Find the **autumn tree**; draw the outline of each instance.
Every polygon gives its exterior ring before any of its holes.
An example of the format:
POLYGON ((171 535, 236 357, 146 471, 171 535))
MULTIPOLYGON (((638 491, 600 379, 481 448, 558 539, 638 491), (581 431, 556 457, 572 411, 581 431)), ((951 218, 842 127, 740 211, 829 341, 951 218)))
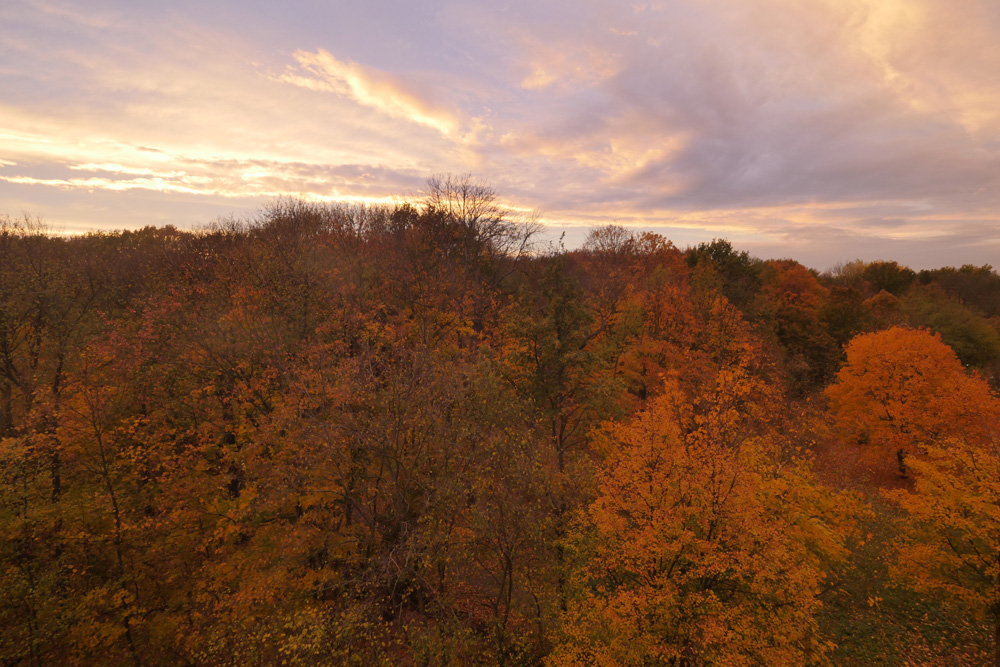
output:
POLYGON ((517 393, 533 403, 550 436, 558 470, 564 473, 570 454, 584 445, 589 427, 613 410, 616 397, 609 387, 608 360, 597 354, 596 341, 607 330, 608 322, 602 320, 585 296, 565 256, 550 256, 537 259, 520 291, 518 301, 508 310, 502 342, 504 376, 517 393))
MULTIPOLYGON (((646 233, 632 237, 632 252, 626 266, 623 296, 617 308, 617 314, 607 337, 608 345, 617 345, 620 350, 615 370, 631 394, 641 401, 662 391, 665 377, 671 373, 688 378, 699 375, 708 364, 706 350, 699 349, 705 333, 697 316, 688 279, 689 271, 682 252, 662 236, 646 233)), ((609 273, 601 270, 592 279, 609 273)))
POLYGON ((906 476, 906 457, 923 451, 926 446, 948 436, 960 436, 974 442, 986 442, 1000 415, 1000 409, 987 384, 977 376, 967 373, 955 354, 939 337, 924 330, 895 327, 883 331, 856 336, 846 349, 847 360, 834 382, 826 391, 836 428, 843 437, 864 445, 870 457, 895 456, 900 474, 906 476))
POLYGON ((764 263, 761 273, 762 286, 756 301, 757 311, 786 353, 788 366, 797 383, 805 387, 814 386, 827 377, 832 371, 837 352, 834 340, 823 325, 821 317, 823 304, 828 300, 829 292, 807 268, 792 260, 771 260, 764 263))
POLYGON ((861 292, 853 288, 834 284, 830 286, 820 308, 820 319, 827 332, 833 339, 841 353, 843 348, 854 336, 869 329, 872 325, 870 314, 864 305, 864 301, 861 292))
POLYGON ((819 635, 815 617, 825 561, 843 555, 843 543, 830 496, 819 492, 803 469, 775 467, 775 443, 768 434, 774 417, 766 389, 742 368, 722 370, 714 383, 692 402, 675 384, 632 421, 611 427, 600 439, 609 456, 600 478, 599 496, 584 512, 572 540, 579 558, 573 597, 549 665, 559 665, 803 665, 823 655, 829 646, 819 635))
POLYGON ((991 441, 973 443, 960 438, 945 439, 927 446, 925 458, 909 462, 916 485, 913 490, 900 490, 890 494, 908 514, 904 524, 904 532, 898 543, 898 556, 892 569, 897 579, 924 593, 942 595, 951 601, 963 604, 981 622, 987 622, 994 631, 994 665, 1000 666, 1000 443, 995 432, 991 441))

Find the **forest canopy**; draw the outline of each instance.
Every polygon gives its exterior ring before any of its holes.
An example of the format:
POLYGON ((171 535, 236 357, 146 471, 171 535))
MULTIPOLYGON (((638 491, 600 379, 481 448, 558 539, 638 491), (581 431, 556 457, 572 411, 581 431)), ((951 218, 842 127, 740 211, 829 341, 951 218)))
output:
POLYGON ((985 664, 1000 624, 996 469, 1000 469, 1000 276, 988 265, 915 272, 892 261, 852 262, 822 274, 789 259, 762 261, 720 239, 683 249, 661 236, 617 226, 596 227, 579 250, 540 242, 537 223, 512 215, 492 188, 470 178, 441 177, 421 204, 366 206, 276 200, 248 218, 223 219, 197 232, 168 227, 62 236, 29 218, 0 217, 0 665, 81 665, 880 665, 985 664))

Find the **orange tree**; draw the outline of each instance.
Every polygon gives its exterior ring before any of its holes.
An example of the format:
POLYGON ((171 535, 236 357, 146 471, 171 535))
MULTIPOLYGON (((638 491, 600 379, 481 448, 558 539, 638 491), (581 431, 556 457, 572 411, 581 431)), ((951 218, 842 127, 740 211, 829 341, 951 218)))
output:
POLYGON ((834 511, 833 497, 813 484, 805 467, 791 462, 779 466, 774 437, 774 409, 764 386, 741 368, 720 371, 714 385, 692 400, 673 384, 633 421, 608 428, 603 440, 608 456, 596 500, 586 508, 571 540, 579 558, 572 597, 550 665, 648 665, 797 665, 821 658, 831 646, 820 637, 815 618, 825 562, 845 554, 840 509, 834 511))
POLYGON ((987 383, 966 371, 953 351, 936 335, 924 330, 893 326, 886 330, 855 337, 846 349, 847 361, 838 374, 836 380, 826 391, 836 428, 844 436, 868 447, 868 455, 878 459, 891 452, 895 454, 901 475, 906 476, 906 457, 923 450, 926 445, 948 436, 960 436, 975 441, 984 441, 988 436, 990 427, 1000 418, 1000 412, 987 383))
POLYGON ((837 351, 836 343, 826 329, 821 318, 822 308, 830 293, 808 269, 793 260, 769 260, 764 265, 761 275, 763 284, 756 301, 757 310, 785 352, 787 364, 794 377, 802 387, 814 386, 829 376, 835 367, 837 351))

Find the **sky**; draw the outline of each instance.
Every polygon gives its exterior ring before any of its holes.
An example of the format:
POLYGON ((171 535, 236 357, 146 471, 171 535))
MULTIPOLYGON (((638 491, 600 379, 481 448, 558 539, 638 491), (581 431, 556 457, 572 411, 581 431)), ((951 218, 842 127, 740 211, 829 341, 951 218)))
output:
POLYGON ((439 0, 79 0, 1 0, 0 5, 0 215, 41 217, 55 233, 165 225, 193 229, 225 216, 249 216, 274 196, 297 196, 313 200, 388 203, 419 197, 429 176, 468 173, 494 187, 515 210, 535 212, 553 238, 565 232, 567 247, 580 243, 589 227, 614 223, 663 234, 681 248, 720 237, 762 258, 792 257, 820 271, 855 259, 893 259, 915 268, 1000 262, 1000 4, 995 0, 439 0))

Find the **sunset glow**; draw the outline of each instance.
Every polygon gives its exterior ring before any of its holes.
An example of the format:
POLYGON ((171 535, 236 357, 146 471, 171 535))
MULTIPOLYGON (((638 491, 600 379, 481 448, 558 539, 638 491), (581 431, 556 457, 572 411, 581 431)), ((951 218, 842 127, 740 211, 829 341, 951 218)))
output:
POLYGON ((1000 247, 1000 10, 989 0, 947 4, 944 0, 718 0, 702 3, 582 1, 569 16, 561 4, 516 2, 498 6, 457 0, 420 7, 385 0, 352 7, 304 0, 278 12, 254 5, 38 0, 0 6, 0 214, 39 216, 58 229, 142 227, 147 224, 202 225, 221 215, 250 213, 269 198, 285 195, 327 201, 387 202, 418 196, 429 175, 468 172, 490 183, 516 206, 535 211, 554 231, 614 222, 656 230, 682 245, 724 236, 762 256, 792 256, 820 269, 855 258, 890 257, 915 266, 996 262, 1000 247))

